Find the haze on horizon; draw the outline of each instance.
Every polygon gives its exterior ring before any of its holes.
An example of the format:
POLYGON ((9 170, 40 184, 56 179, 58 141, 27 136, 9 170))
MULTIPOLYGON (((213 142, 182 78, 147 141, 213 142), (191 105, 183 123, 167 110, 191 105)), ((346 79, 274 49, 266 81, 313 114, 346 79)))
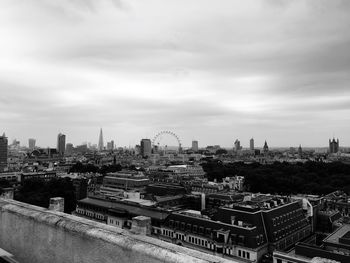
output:
POLYGON ((55 146, 58 132, 67 134, 67 141, 77 145, 85 141, 97 143, 100 126, 103 128, 105 142, 113 139, 118 147, 138 144, 141 138, 152 138, 160 130, 171 130, 180 136, 184 146, 190 146, 191 140, 198 139, 200 146, 217 144, 227 147, 232 146, 235 139, 239 139, 244 147, 248 147, 250 138, 254 136, 256 147, 261 147, 266 138, 270 146, 327 146, 328 139, 334 136, 340 139, 340 146, 350 146, 350 15, 350 1, 344 0, 263 0, 223 0, 219 2, 211 0, 146 1, 136 0, 2 0, 0 4, 0 133, 5 132, 10 140, 17 138, 25 146, 30 138, 36 138, 39 146, 55 146))

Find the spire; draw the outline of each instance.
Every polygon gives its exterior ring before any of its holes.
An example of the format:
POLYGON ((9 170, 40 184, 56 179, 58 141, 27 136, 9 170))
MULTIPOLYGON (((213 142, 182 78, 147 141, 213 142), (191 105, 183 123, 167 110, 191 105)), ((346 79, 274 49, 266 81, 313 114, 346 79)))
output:
POLYGON ((98 151, 102 151, 104 149, 103 136, 102 128, 100 128, 100 131, 98 145, 98 151))
POLYGON ((263 151, 266 153, 267 153, 269 149, 267 143, 266 139, 263 147, 263 151))

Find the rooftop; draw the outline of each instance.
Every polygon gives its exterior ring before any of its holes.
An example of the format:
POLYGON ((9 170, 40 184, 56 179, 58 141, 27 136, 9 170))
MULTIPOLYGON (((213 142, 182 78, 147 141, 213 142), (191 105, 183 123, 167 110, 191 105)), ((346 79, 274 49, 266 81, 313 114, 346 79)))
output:
POLYGON ((126 262, 139 262, 148 263, 152 262, 203 263, 223 263, 236 262, 172 244, 146 236, 133 234, 128 231, 104 224, 78 217, 26 204, 12 200, 5 200, 0 198, 0 232, 5 234, 0 236, 0 246, 16 256, 20 261, 28 263, 42 263, 50 261, 51 263, 66 262, 82 262, 86 263, 99 262, 111 263, 118 259, 121 263, 126 262), (75 247, 74 251, 69 248, 73 243, 75 247), (21 242, 25 235, 26 240, 21 242))
POLYGON ((108 209, 113 209, 124 210, 128 211, 128 213, 135 215, 142 215, 161 220, 165 219, 168 216, 169 212, 168 210, 160 209, 148 206, 147 205, 145 206, 141 203, 132 202, 120 201, 110 201, 101 199, 93 198, 88 197, 77 202, 79 206, 79 203, 90 205, 93 205, 108 209))
POLYGON ((344 239, 349 239, 350 235, 350 226, 349 224, 345 224, 340 227, 334 232, 324 239, 324 242, 333 245, 338 245, 347 246, 349 250, 350 248, 350 243, 344 242, 344 239))

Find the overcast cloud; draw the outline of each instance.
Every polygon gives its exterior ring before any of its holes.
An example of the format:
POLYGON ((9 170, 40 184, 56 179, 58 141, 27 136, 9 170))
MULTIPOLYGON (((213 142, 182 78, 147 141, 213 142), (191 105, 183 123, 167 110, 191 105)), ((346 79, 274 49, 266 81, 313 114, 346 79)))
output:
POLYGON ((1 0, 0 5, 0 132, 4 131, 10 139, 18 138, 25 145, 29 137, 36 138, 39 146, 55 146, 58 131, 67 134, 67 141, 76 145, 86 141, 97 143, 100 126, 104 129, 105 140, 115 139, 117 146, 134 145, 146 136, 151 138, 160 130, 171 130, 179 135, 185 146, 189 146, 192 139, 198 139, 200 146, 216 144, 231 146, 237 137, 245 147, 251 137, 255 138, 257 146, 261 146, 266 138, 270 146, 326 146, 329 138, 335 135, 343 146, 350 145, 350 1, 344 0, 244 0, 211 1, 197 0, 127 0, 1 0))

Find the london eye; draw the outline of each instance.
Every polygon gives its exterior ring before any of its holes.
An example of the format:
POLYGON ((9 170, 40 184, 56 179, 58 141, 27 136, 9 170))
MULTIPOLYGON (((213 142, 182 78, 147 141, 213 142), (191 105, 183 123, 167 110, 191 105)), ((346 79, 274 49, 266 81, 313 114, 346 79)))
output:
MULTIPOLYGON (((153 149, 156 150, 160 148, 161 142, 165 136, 168 136, 174 138, 177 144, 177 147, 179 154, 182 150, 181 141, 180 139, 174 132, 170 131, 162 131, 158 133, 157 133, 153 139, 152 142, 153 149)), ((165 148, 167 148, 167 145, 165 145, 165 148)))

